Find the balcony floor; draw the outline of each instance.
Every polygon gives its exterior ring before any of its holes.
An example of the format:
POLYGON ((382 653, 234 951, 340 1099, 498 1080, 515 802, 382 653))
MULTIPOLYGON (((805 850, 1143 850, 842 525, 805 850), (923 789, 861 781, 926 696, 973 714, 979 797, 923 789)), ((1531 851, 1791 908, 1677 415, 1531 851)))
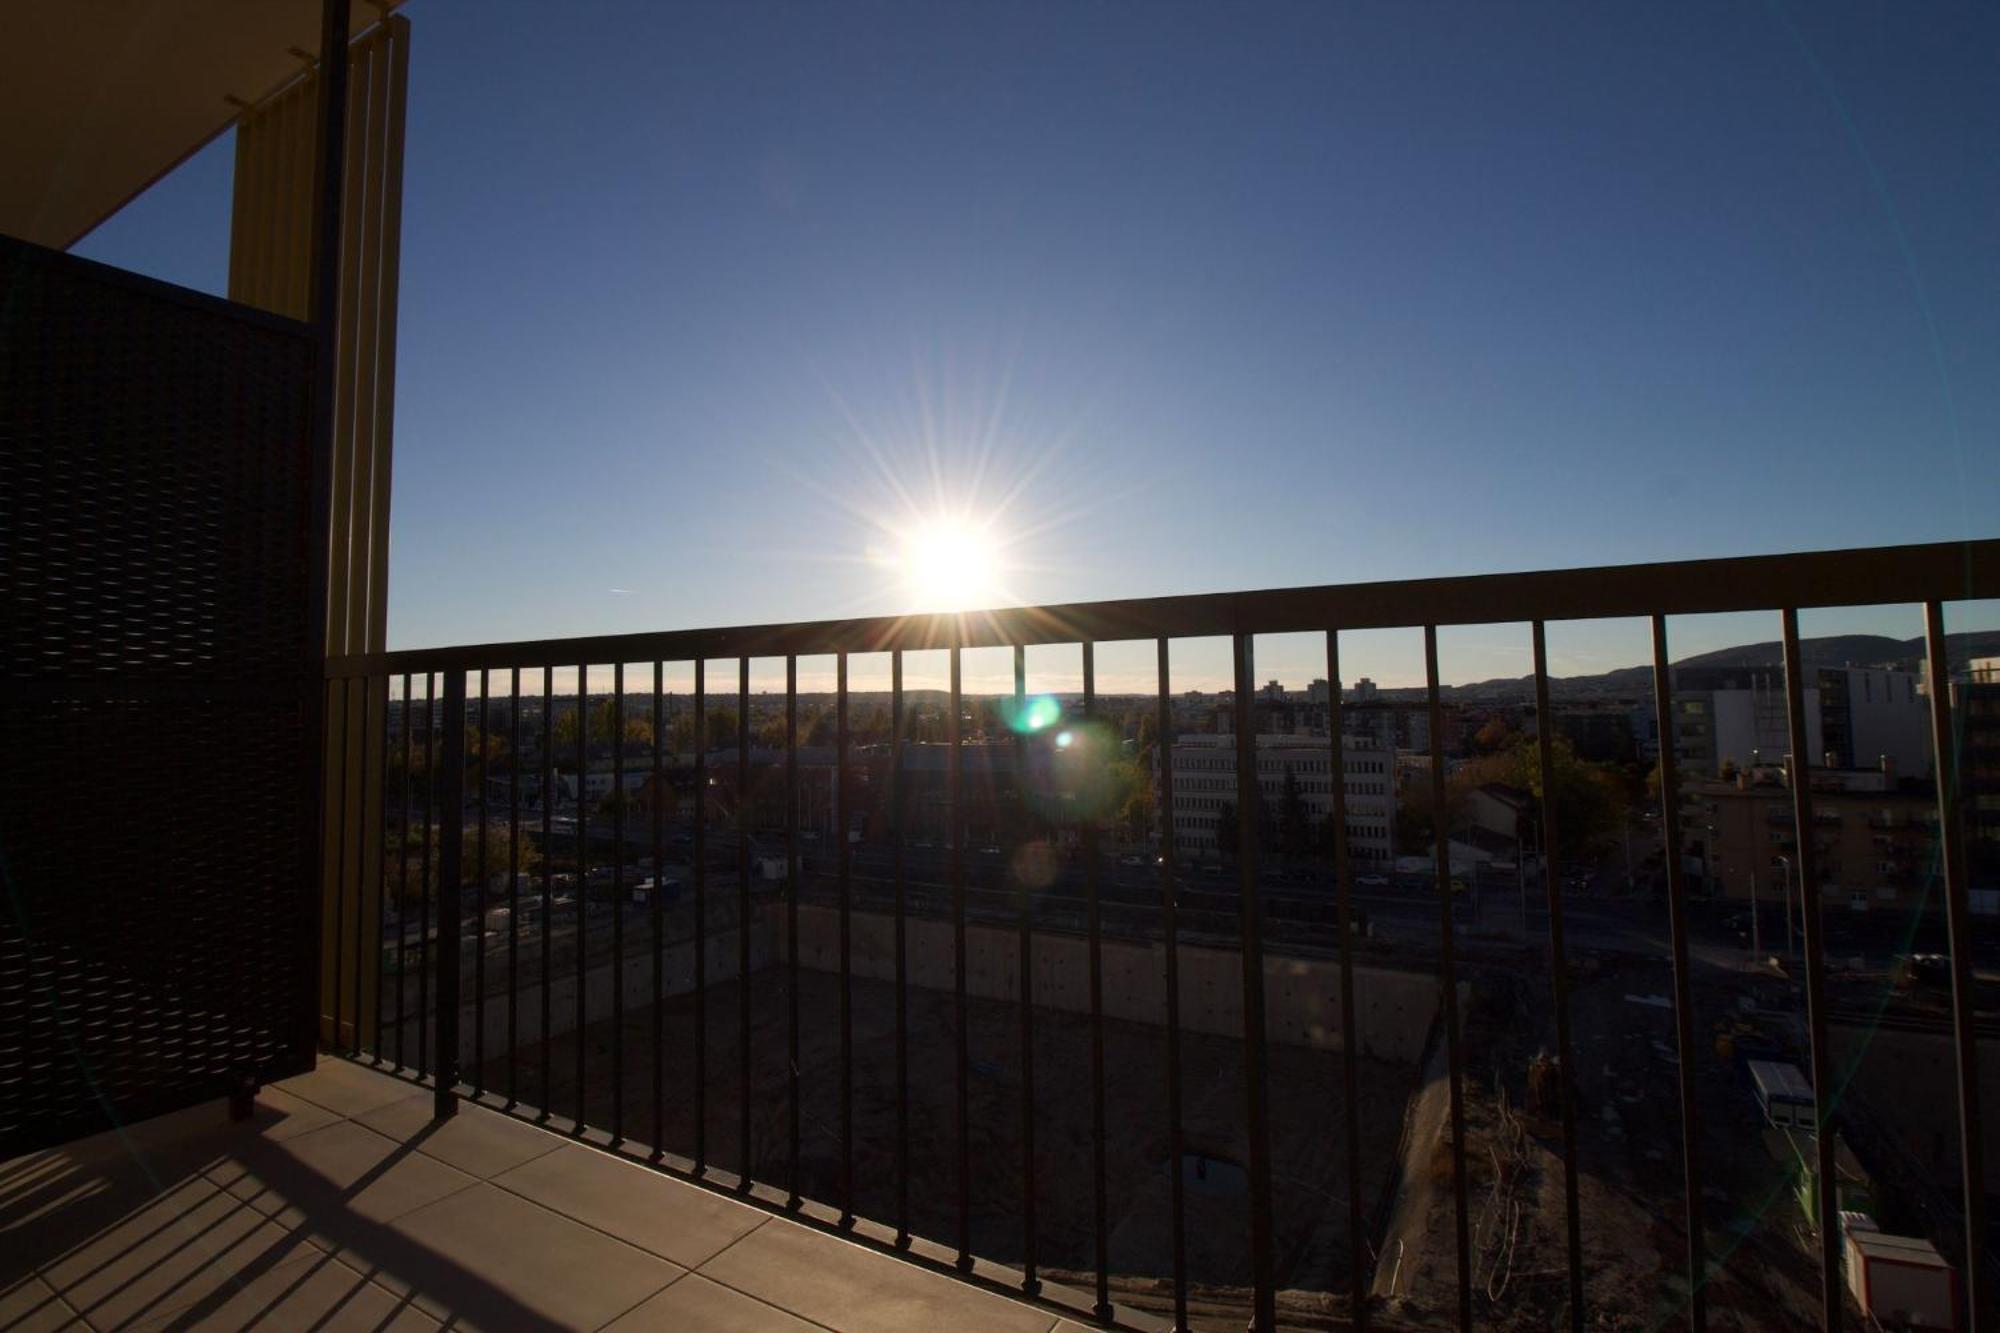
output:
POLYGON ((957 1333, 1085 1333, 1080 1323, 617 1158, 504 1114, 467 1104, 448 1122, 431 1121, 429 1090, 329 1056, 313 1072, 263 1090, 253 1124, 230 1124, 224 1103, 213 1103, 0 1164, 0 1326, 11 1329, 428 1328, 679 1330, 953 1330, 957 1333))

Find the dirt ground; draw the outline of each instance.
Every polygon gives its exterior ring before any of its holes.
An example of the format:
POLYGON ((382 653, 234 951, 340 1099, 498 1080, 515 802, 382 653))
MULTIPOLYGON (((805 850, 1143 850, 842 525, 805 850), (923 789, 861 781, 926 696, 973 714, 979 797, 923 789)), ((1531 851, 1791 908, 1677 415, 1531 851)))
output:
MULTIPOLYGON (((1576 1054, 1580 1226, 1587 1328, 1612 1330, 1685 1327, 1688 1296, 1679 1066, 1672 1011, 1656 1002, 1672 994, 1671 972, 1664 962, 1585 958, 1572 972, 1572 1015, 1576 1054)), ((1544 1111, 1531 1098, 1527 1066, 1539 1050, 1554 1050, 1552 1004, 1545 978, 1532 970, 1479 969, 1464 1020, 1467 1174, 1475 1321, 1482 1327, 1529 1330, 1561 1326, 1567 1319, 1566 1229, 1560 1119, 1551 1100, 1544 1111)), ((1709 1328, 1746 1331, 1818 1327, 1819 1278, 1787 1172, 1763 1147, 1763 1122, 1738 1060, 1724 1061, 1711 1041, 1715 1026, 1737 1012, 1738 984, 1711 976, 1697 986, 1695 1012, 1697 1142, 1707 1251, 1712 1271, 1705 1288, 1709 1328)), ((1455 1325, 1457 1268, 1448 1123, 1439 1109, 1437 1132, 1412 1144, 1412 1172, 1427 1188, 1414 1216, 1398 1215, 1374 1289, 1389 1320, 1412 1328, 1455 1325), (1403 1267, 1391 1296, 1385 1268, 1400 1258, 1403 1267)), ((1436 1086, 1421 1102, 1445 1103, 1440 1061, 1436 1086)))
MULTIPOLYGON (((1277 1277, 1300 1310, 1323 1309, 1346 1287, 1349 1261, 1340 1056, 1273 1046, 1269 1058, 1277 1277)), ((1158 1027, 1107 1020, 1104 1033, 1109 1260, 1121 1300, 1156 1306, 1170 1302, 1172 1259, 1165 1030, 1158 1027)), ((1186 1033, 1182 1039, 1184 1150, 1212 1158, 1216 1167, 1187 1181, 1185 1231, 1189 1276, 1216 1328, 1243 1326, 1240 1287, 1248 1282, 1246 1202, 1229 1165, 1247 1162, 1240 1042, 1186 1033)), ((1035 1011, 1035 1200, 1037 1260, 1049 1277, 1078 1274, 1086 1286, 1094 1264, 1089 1022, 1080 1015, 1035 1011)), ((971 1245, 979 1256, 1018 1265, 1024 1254, 1020 1012, 1010 1003, 974 1000, 969 1003, 971 1245)), ((949 1245, 957 1236, 956 1029, 952 994, 912 989, 909 996, 909 1230, 949 1245)), ((855 1212, 893 1225, 898 1209, 895 988, 859 978, 852 985, 855 1212)), ((842 1195, 838 976, 805 970, 800 977, 800 1194, 836 1206, 842 1195)), ((695 999, 689 995, 662 1005, 663 1117, 654 1125, 651 1007, 629 1011, 624 1024, 623 1126, 626 1137, 692 1158, 697 1150, 694 1086, 695 999)), ((783 1188, 790 1184, 785 970, 774 966, 751 977, 751 1165, 753 1177, 783 1188)), ((739 990, 733 982, 711 986, 707 998, 705 1157, 731 1173, 741 1164, 739 990)), ((1370 1060, 1360 1070, 1364 1200, 1372 1210, 1388 1179, 1415 1070, 1370 1060)), ((516 1054, 521 1101, 577 1116, 575 1044, 565 1035, 549 1051, 550 1081, 542 1085, 540 1046, 516 1054)), ((601 1128, 614 1123, 613 1030, 606 1021, 585 1029, 584 1120, 601 1128)), ((486 1087, 507 1087, 505 1060, 484 1068, 486 1087)))

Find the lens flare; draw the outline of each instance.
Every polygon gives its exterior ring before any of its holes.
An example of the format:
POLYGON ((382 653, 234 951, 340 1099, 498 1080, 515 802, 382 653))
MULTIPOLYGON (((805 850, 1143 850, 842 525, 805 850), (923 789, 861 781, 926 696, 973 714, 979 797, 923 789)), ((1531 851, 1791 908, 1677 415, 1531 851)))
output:
POLYGON ((1058 722, 1062 715, 1061 704, 1052 696, 1044 694, 1028 697, 1020 700, 1008 699, 1003 702, 1001 712, 1006 725, 1015 732, 1024 735, 1031 735, 1042 731, 1058 722))

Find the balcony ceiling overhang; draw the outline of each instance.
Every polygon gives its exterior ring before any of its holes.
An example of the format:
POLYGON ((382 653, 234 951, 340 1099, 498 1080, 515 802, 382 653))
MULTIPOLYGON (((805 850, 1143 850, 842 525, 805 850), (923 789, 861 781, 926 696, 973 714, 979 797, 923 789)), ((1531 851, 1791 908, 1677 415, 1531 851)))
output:
MULTIPOLYGON (((319 45, 322 0, 0 0, 0 232, 64 250, 237 120, 244 113, 306 71, 319 45)), ((350 37, 371 26, 400 0, 381 5, 356 1, 350 37)))

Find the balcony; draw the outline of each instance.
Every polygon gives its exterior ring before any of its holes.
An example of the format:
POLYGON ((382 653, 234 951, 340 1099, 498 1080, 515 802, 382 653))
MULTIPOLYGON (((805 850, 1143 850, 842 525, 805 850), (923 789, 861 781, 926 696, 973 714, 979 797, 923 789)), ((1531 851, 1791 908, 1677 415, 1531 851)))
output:
MULTIPOLYGON (((313 957, 168 949, 144 984, 207 988, 231 1020, 309 1034, 321 1062, 294 1084, 299 1050, 203 1046, 213 1019, 175 1018, 175 1041, 206 1054, 174 1096, 182 1103, 229 1080, 270 1085, 299 1130, 157 1140, 149 1123, 122 1173, 156 1178, 107 1193, 109 1216, 59 1207, 34 1271, 9 1298, 122 1314, 120 1291, 92 1277, 137 1238, 182 1217, 202 1236, 248 1226, 253 1251, 228 1291, 132 1275, 133 1298, 148 1315, 340 1296, 415 1313, 592 1327, 682 1300, 757 1301, 833 1326, 888 1327, 912 1297, 925 1319, 1272 1328, 1334 1317, 1432 1327, 1442 1311, 1491 1308, 1476 1236, 1495 1179, 1481 1163, 1504 1148, 1541 1163, 1558 1195, 1580 1188, 1578 1099, 1613 1092, 1576 1065, 1573 1029, 1622 1012, 1627 987, 1571 1003, 1563 892, 1522 878, 1518 936, 1493 936, 1441 845, 1434 878, 1401 908, 1358 886, 1336 817, 1331 855, 1315 863, 1286 854, 1251 812, 1256 766, 1239 753, 1233 782, 1239 821, 1224 873, 1196 872, 1157 827, 1147 855, 1113 857, 1103 810, 1042 787, 1038 753, 1071 736, 1066 752, 1087 773, 1123 745, 1096 742, 1096 661, 1134 640, 1163 669, 1174 642, 1215 637, 1230 647, 1238 750, 1257 736, 1254 652, 1259 635, 1317 633, 1337 681, 1340 632, 1402 625, 1419 633, 1437 709, 1437 626, 1523 622, 1535 646, 1531 689, 1546 709, 1548 620, 1643 615, 1652 621, 1656 697, 1667 697, 1667 615, 1782 606, 1793 661, 1798 607, 1861 596, 1929 601, 1934 628, 1945 590, 1964 590, 1967 549, 1953 546, 546 641, 328 658, 316 690, 330 733, 313 957), (395 1100, 357 1119, 379 1163, 398 1153, 482 1180, 492 1206, 411 1245, 425 1218, 464 1202, 357 1221, 335 1178, 293 1155, 335 1143, 331 1088, 395 1100), (1017 714, 1027 699, 1026 652, 1061 644, 1081 668, 1078 704, 1065 728, 974 745, 963 663, 975 653, 1012 660, 1017 714), (1497 987, 1546 1005, 1556 1077, 1531 1136, 1509 1129, 1520 1092, 1491 1054, 1512 1038, 1485 1002, 1497 987), (584 1213, 617 1190, 584 1184, 614 1166, 667 1212, 757 1220, 753 1240, 703 1260, 623 1218, 584 1213), (615 1280, 576 1283, 558 1244, 517 1259, 509 1211, 562 1235, 580 1222, 634 1248, 615 1280), (534 1145, 543 1193, 517 1205, 507 1171, 455 1164, 447 1135, 534 1145), (681 800, 563 797, 558 772, 610 771, 606 793, 685 765, 692 813, 681 800), (855 838, 808 836, 803 768, 832 810, 875 801, 855 838), (945 706, 940 737, 913 738, 914 664, 943 665, 945 706), (270 1171, 279 1189, 252 1218, 224 1199, 245 1172, 270 1171), (877 737, 857 720, 855 672, 886 680, 877 737), (808 753, 802 707, 830 709, 832 744, 808 753), (682 757, 658 743, 679 715, 705 740, 682 757), (774 745, 749 743, 754 710, 783 721, 774 745), (173 1194, 173 1165, 194 1152, 192 1193, 173 1194), (1415 1116, 1434 1138, 1413 1158, 1403 1134, 1415 1116), (757 672, 782 673, 783 688, 759 703, 757 672), (832 688, 801 687, 801 669, 824 670, 832 688), (464 1248, 479 1227, 499 1227, 491 1247, 464 1248)), ((1659 971, 1663 1007, 1654 1108, 1682 1113, 1640 1135, 1689 1161, 1726 1159, 1728 1131, 1703 1126, 1695 1091, 1713 1044, 1697 1034, 1686 859, 1676 824, 1664 828, 1668 904, 1659 934, 1588 936, 1591 950, 1631 951, 1659 971)), ((1574 1302, 1588 1237, 1557 1220, 1531 1242, 1544 1284, 1525 1306, 1550 1318, 1574 1302)), ((38 1233, 47 1173, 80 1169, 71 1158, 10 1163, 15 1214, 38 1233)), ((86 1036, 122 1078, 137 1047, 109 997, 86 1036)), ((1170 809, 1173 690, 1164 668, 1141 709, 1155 715, 1170 809)), ((1700 1167, 1650 1200, 1681 1217, 1701 1217, 1700 1167)), ((1333 708, 1324 742, 1337 812, 1350 756, 1333 708)), ((1701 1225, 1682 1232, 1700 1273, 1721 1244, 1701 1225)), ((1810 922, 1824 869, 1799 860, 1786 879, 1803 885, 1810 922)), ((1816 1000, 1805 1013, 1816 1063, 1827 1041, 1828 1011, 1816 1000)), ((1792 818, 1816 825, 1809 786, 1791 792, 1792 818)), ((1809 996, 1825 965, 1807 931, 1809 996)), ((52 936, 88 953, 84 921, 52 936)), ((2000 567, 2000 548, 1973 547, 1972 567, 2000 567)), ((1538 830, 1559 866, 1563 833, 1538 830)))
MULTIPOLYGON (((1786 704, 1804 708, 1800 610, 1896 603, 1922 606, 1934 699, 1945 698, 1945 607, 2000 595, 2000 542, 1983 541, 877 618, 382 651, 390 394, 407 25, 386 5, 357 23, 328 3, 321 46, 367 29, 316 85, 298 79, 299 5, 243 83, 184 91, 200 124, 155 126, 154 89, 80 59, 60 83, 172 141, 103 197, 122 198, 227 122, 245 137, 233 299, 205 297, 24 241, 0 240, 0 753, 8 902, 0 935, 0 1322, 76 1327, 313 1326, 1004 1328, 1561 1327, 1845 1319, 1834 1189, 1782 1217, 1740 1079, 1710 1021, 1789 1004, 1784 1052, 1811 1070, 1839 1069, 1820 838, 1781 860, 1788 951, 1796 885, 1804 954, 1783 976, 1698 918, 1681 821, 1661 820, 1658 897, 1604 898, 1560 868, 1598 855, 1546 805, 1509 882, 1463 872, 1440 819, 1429 873, 1391 877, 1350 847, 1346 764, 1399 765, 1343 741, 1342 635, 1405 630, 1424 685, 1394 708, 1435 791, 1447 785, 1439 629, 1510 624, 1520 635, 1533 772, 1554 780, 1550 624, 1638 617, 1646 625, 1655 735, 1673 735, 1671 617, 1779 611, 1786 704), (1235 809, 1194 857, 1169 820, 1119 829, 1103 792, 1123 743, 1096 673, 1114 650, 1148 664, 1127 711, 1157 738, 1158 810, 1174 811, 1175 648, 1198 639, 1226 662, 1229 735, 1202 796, 1235 809), (1304 848, 1260 816, 1256 653, 1270 636, 1303 637, 1325 681, 1326 844, 1304 848), (996 714, 1028 719, 1028 653, 1056 650, 1075 665, 1062 722, 971 735, 967 662, 1000 662, 996 714), (344 173, 332 146, 348 123, 361 132, 344 173)), ((1966 1125, 1911 1203, 1962 1267, 1972 1320, 1993 1308, 1966 864, 1942 859, 1951 998, 1928 1015, 1966 1125)), ((1834 824, 1800 782, 1772 831, 1834 824)), ((1673 745, 1659 771, 1659 809, 1681 808, 1673 745)), ((1833 1133, 1792 1149, 1835 1178, 1833 1133)), ((200 62, 153 59, 138 73, 177 80, 200 62)), ((1958 789, 1939 788, 1948 849, 1958 789)), ((79 201, 65 236, 104 212, 79 201)), ((1822 1077, 1814 1123, 1837 1109, 1822 1077)))
POLYGON ((660 1330, 715 1328, 922 1330, 941 1328, 1048 1333, 1060 1323, 1048 1312, 786 1219, 770 1199, 747 1202, 676 1180, 491 1111, 471 1109, 450 1120, 433 1121, 429 1091, 411 1082, 331 1058, 320 1069, 262 1089, 246 1122, 232 1124, 226 1101, 207 1104, 8 1163, 0 1177, 0 1324, 10 1327, 438 1328, 440 1319, 482 1328, 660 1330))

